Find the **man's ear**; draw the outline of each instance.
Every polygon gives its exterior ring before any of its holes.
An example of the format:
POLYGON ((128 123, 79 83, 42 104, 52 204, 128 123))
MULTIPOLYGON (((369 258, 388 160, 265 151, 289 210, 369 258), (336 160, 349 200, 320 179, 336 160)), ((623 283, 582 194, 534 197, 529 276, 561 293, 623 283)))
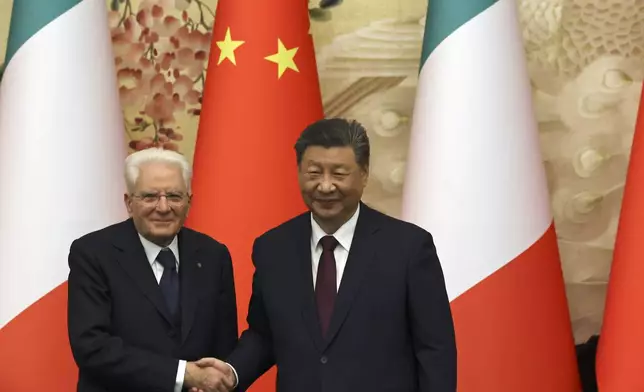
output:
POLYGON ((186 210, 186 217, 187 217, 189 213, 191 208, 192 196, 190 193, 188 196, 188 198, 186 210))
POLYGON ((369 173, 369 168, 368 166, 366 167, 362 167, 361 170, 361 178, 363 185, 363 187, 366 187, 368 183, 369 173))
POLYGON ((127 193, 125 193, 124 196, 124 203, 129 216, 132 217, 132 196, 131 196, 127 193))

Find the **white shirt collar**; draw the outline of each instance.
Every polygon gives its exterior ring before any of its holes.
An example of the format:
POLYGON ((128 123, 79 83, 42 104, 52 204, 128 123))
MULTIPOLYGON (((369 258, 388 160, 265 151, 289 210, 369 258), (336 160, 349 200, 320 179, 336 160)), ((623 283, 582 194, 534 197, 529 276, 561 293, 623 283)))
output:
MULTIPOLYGON (((336 232, 332 234, 343 248, 349 251, 355 230, 360 210, 359 204, 356 210, 352 217, 339 228, 336 232)), ((312 245, 316 247, 322 237, 328 235, 319 225, 315 220, 311 213, 312 238, 311 236, 312 245)))
MULTIPOLYGON (((159 252, 164 248, 148 240, 139 233, 139 237, 142 244, 150 265, 151 265, 155 262, 159 252)), ((178 243, 178 239, 176 235, 168 247, 173 253, 177 262, 177 269, 178 267, 179 260, 178 243)))

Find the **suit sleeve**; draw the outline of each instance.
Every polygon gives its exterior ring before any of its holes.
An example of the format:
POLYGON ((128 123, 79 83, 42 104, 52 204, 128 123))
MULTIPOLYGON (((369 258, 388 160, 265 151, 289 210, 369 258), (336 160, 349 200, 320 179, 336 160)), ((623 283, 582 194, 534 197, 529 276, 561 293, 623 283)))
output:
POLYGON ((245 390, 258 378, 275 364, 273 351, 272 338, 269 322, 264 305, 262 294, 261 273, 261 262, 262 258, 271 256, 263 253, 256 239, 254 244, 252 257, 255 268, 253 278, 251 298, 249 304, 247 319, 248 329, 243 332, 235 349, 226 361, 235 369, 239 378, 238 385, 238 390, 245 390))
POLYGON ((89 254, 76 240, 70 247, 69 262, 70 271, 68 282, 68 331, 71 349, 76 363, 80 369, 111 388, 161 392, 173 392, 179 360, 169 357, 165 357, 127 345, 122 339, 111 334, 110 316, 112 307, 108 283, 96 259, 89 254))
POLYGON ((238 336, 238 332, 236 295, 232 261, 228 248, 224 247, 221 258, 223 263, 220 278, 220 285, 221 289, 219 295, 216 313, 219 321, 218 321, 215 339, 215 356, 218 358, 225 358, 229 356, 237 344, 238 336))
POLYGON ((418 251, 412 258, 408 267, 408 306, 413 344, 417 362, 419 392, 455 392, 457 376, 457 357, 454 327, 442 270, 431 235, 427 232, 418 251))

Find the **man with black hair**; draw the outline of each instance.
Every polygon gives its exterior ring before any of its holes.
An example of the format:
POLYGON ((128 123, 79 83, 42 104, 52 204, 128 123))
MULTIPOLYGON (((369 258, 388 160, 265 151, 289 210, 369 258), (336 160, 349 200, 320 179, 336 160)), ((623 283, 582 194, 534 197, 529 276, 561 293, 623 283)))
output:
POLYGON ((255 267, 252 295, 248 312, 248 329, 244 331, 236 348, 224 363, 217 359, 205 359, 196 363, 201 366, 215 366, 229 375, 240 389, 245 389, 272 366, 277 365, 277 392, 456 392, 456 347, 453 323, 443 275, 431 234, 421 228, 378 212, 363 203, 361 198, 368 179, 370 151, 366 130, 358 122, 335 118, 318 121, 305 129, 295 145, 300 189, 309 211, 282 224, 256 239, 252 256, 255 267))

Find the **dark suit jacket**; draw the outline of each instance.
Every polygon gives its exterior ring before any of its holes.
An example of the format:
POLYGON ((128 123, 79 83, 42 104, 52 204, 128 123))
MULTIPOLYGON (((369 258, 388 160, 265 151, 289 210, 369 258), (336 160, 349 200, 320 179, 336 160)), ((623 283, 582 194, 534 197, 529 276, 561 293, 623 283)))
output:
POLYGON ((186 228, 182 228, 178 236, 179 256, 181 323, 178 327, 170 317, 161 292, 132 221, 128 220, 76 239, 72 244, 69 255, 68 306, 68 329, 72 352, 79 369, 78 392, 117 392, 173 392, 179 359, 194 360, 204 357, 227 357, 235 346, 238 335, 236 301, 231 259, 227 248, 208 236, 186 228))
POLYGON ((431 235, 417 226, 389 217, 361 204, 360 213, 326 339, 321 336, 313 291, 310 243, 311 232, 310 213, 305 213, 267 232, 255 241, 253 252, 255 270, 248 316, 249 329, 243 332, 237 347, 228 360, 238 373, 240 388, 245 389, 275 363, 278 369, 277 392, 456 392, 456 350, 454 329, 442 272, 431 235))

